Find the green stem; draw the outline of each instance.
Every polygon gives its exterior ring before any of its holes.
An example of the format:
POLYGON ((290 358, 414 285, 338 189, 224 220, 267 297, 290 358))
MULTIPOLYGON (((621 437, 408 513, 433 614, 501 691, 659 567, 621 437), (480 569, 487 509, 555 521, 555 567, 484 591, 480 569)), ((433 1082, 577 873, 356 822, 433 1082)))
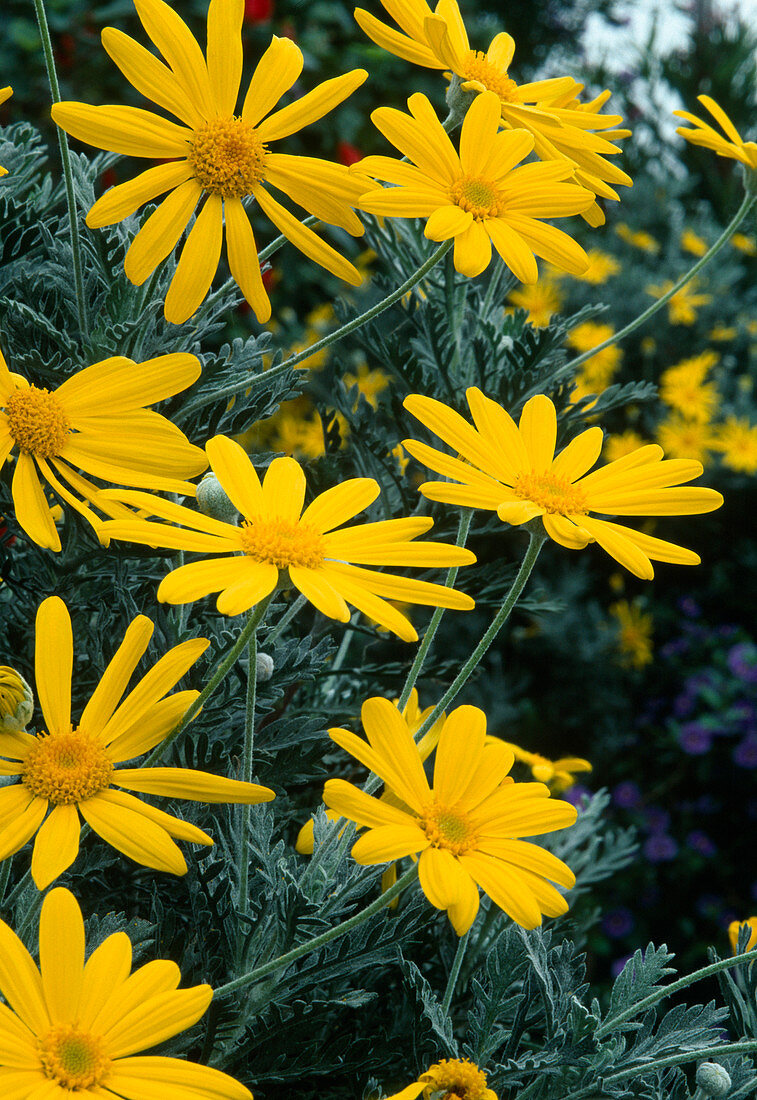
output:
POLYGON ((307 602, 307 599, 300 593, 272 630, 265 636, 265 644, 270 645, 278 638, 307 602))
POLYGON ((496 266, 493 274, 489 281, 481 312, 481 316, 487 317, 493 302, 494 296, 500 284, 502 275, 508 270, 504 262, 500 262, 496 266))
MULTIPOLYGON (((250 611, 248 622, 255 620, 254 627, 249 634, 248 649, 248 670, 243 755, 242 780, 252 784, 253 774, 254 737, 257 679, 257 628, 272 598, 272 593, 267 600, 250 611), (262 606, 262 614, 257 613, 262 606)), ((249 860, 247 840, 251 808, 249 804, 242 804, 240 818, 238 911, 245 913, 249 910, 248 888, 249 860)), ((238 929, 241 933, 241 922, 238 929)))
POLYGON ((386 907, 418 876, 418 864, 414 865, 391 887, 363 910, 329 930, 267 963, 216 989, 213 996, 216 1000, 263 978, 347 933, 386 907))
MULTIPOLYGON (((639 1063, 612 1074, 604 1075, 602 1079, 605 1085, 630 1077, 661 1069, 715 1056, 721 1057, 757 1052, 757 1039, 724 1044, 695 1050, 691 1050, 639 1063)), ((563 1096, 563 1100, 577 1100, 590 1095, 597 1097, 597 1088, 595 1083, 563 1096)))
MULTIPOLYGON (((565 364, 552 374, 549 382, 556 382, 569 375, 590 358, 606 348, 615 344, 637 329, 669 302, 671 298, 689 282, 726 244, 757 200, 757 195, 747 193, 744 198, 737 213, 715 243, 709 249, 667 292, 627 325, 609 338, 565 364)), ((522 398, 522 402, 535 395, 543 392, 543 384, 528 391, 522 398)))
MULTIPOLYGON (((86 336, 88 328, 83 281, 80 244, 70 154, 66 132, 59 127, 56 127, 64 178, 68 215, 70 228, 74 284, 76 296, 79 326, 82 336, 86 336)), ((41 38, 51 95, 52 104, 60 102, 61 98, 53 51, 45 9, 44 0, 34 0, 34 4, 41 38)))
POLYGON ((598 1028, 596 1034, 599 1038, 616 1028, 618 1024, 622 1023, 629 1019, 640 1015, 661 1000, 680 991, 697 981, 704 979, 729 968, 757 958, 757 947, 749 951, 727 959, 720 960, 683 977, 646 997, 618 1015, 607 1020, 598 1028))
POLYGON ((469 933, 465 933, 459 940, 446 988, 442 1005, 442 1013, 446 1016, 449 1012, 450 1006, 459 974, 467 948, 469 937, 469 933))
MULTIPOLYGON (((443 607, 436 607, 410 669, 397 704, 399 710, 402 711, 406 705, 420 673, 445 611, 443 607)), ((456 546, 461 547, 465 546, 473 514, 472 509, 464 509, 461 513, 456 541, 456 546)), ((459 566, 449 568, 445 582, 446 587, 452 587, 456 578, 459 566)))
POLYGON ((521 565, 503 604, 489 627, 453 682, 420 727, 416 734, 416 740, 420 740, 433 725, 445 709, 456 697, 489 648, 510 614, 525 586, 531 573, 541 548, 547 536, 543 529, 529 529, 529 543, 521 565))
POLYGON ((443 241, 432 254, 403 284, 374 306, 332 332, 327 334, 320 340, 287 359, 278 365, 226 388, 221 391, 216 391, 209 400, 215 401, 259 384, 269 385, 272 380, 323 349, 341 339, 376 317, 399 300, 422 280, 452 246, 453 241, 443 241))
POLYGON ((12 890, 5 903, 8 910, 12 909, 16 902, 23 892, 32 882, 31 875, 31 871, 27 870, 12 890))
POLYGON ((213 674, 174 730, 157 746, 141 766, 150 767, 164 754, 166 750, 180 735, 201 709, 208 698, 223 680, 233 666, 262 619, 272 598, 273 594, 257 604, 251 616, 235 642, 224 657, 217 665, 213 674))

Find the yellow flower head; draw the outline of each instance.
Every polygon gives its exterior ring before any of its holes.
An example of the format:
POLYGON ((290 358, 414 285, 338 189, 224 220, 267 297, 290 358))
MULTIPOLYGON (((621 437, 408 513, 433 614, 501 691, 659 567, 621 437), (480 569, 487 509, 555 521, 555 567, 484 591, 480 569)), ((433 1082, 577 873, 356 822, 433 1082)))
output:
POLYGON ((0 352, 0 467, 14 450, 17 456, 12 485, 16 518, 29 537, 39 545, 59 552, 62 545, 42 485, 45 481, 65 503, 81 514, 95 529, 104 546, 108 542, 102 531, 102 520, 91 510, 90 503, 109 516, 126 515, 126 510, 103 500, 97 487, 83 477, 78 471, 118 484, 193 494, 195 487, 183 479, 202 473, 207 464, 205 457, 169 420, 145 407, 181 392, 199 377, 201 368, 197 356, 181 353, 166 355, 137 364, 124 356, 107 359, 75 373, 53 391, 31 384, 19 375, 10 372, 0 352))
POLYGON ((380 108, 372 113, 372 120, 390 142, 412 162, 408 163, 381 156, 369 156, 359 163, 360 172, 399 186, 369 192, 360 199, 360 208, 378 216, 426 217, 425 237, 435 241, 454 240, 455 270, 471 278, 481 273, 491 261, 492 245, 521 282, 534 283, 538 277, 535 254, 563 269, 581 273, 588 263, 584 250, 565 233, 538 219, 570 215, 586 209, 593 202, 592 193, 570 181, 573 166, 564 160, 515 166, 533 150, 533 136, 524 130, 500 131, 499 103, 494 93, 486 92, 476 97, 462 124, 459 156, 426 97, 418 92, 409 98, 410 116, 391 108, 380 108))
POLYGON ((36 734, 3 731, 0 735, 0 774, 19 778, 17 783, 0 788, 0 860, 11 856, 36 834, 30 870, 38 889, 44 889, 71 865, 79 852, 80 813, 92 830, 138 864, 181 875, 188 867, 172 837, 202 844, 213 844, 207 833, 126 793, 130 791, 205 802, 256 803, 274 798, 270 789, 185 768, 116 768, 155 747, 176 725, 200 693, 191 690, 168 694, 209 645, 205 638, 179 644, 160 659, 123 701, 119 703, 153 632, 153 622, 143 615, 134 619, 75 726, 70 713, 74 642, 67 606, 56 596, 41 603, 37 613, 35 671, 37 692, 46 728, 36 734))
POLYGON ((609 609, 616 621, 618 629, 618 647, 622 662, 633 668, 643 668, 652 661, 652 645, 653 619, 651 614, 643 611, 638 600, 631 601, 621 600, 612 604, 609 609))
POLYGON ((587 253, 589 261, 589 267, 581 274, 574 276, 580 280, 595 285, 600 285, 604 283, 612 276, 618 273, 621 269, 621 265, 613 256, 598 249, 590 249, 587 253))
POLYGON ((370 406, 375 409, 378 405, 378 397, 390 384, 390 379, 387 373, 377 368, 371 370, 365 361, 358 366, 356 373, 347 373, 343 375, 343 382, 347 390, 355 386, 370 406))
POLYGON ((554 917, 567 912, 567 901, 548 880, 570 889, 576 880, 569 868, 549 852, 517 838, 536 835, 574 825, 577 815, 574 806, 551 798, 545 784, 514 784, 508 773, 515 759, 511 750, 486 735, 486 716, 478 707, 460 706, 448 716, 441 731, 435 760, 433 785, 429 787, 418 746, 398 709, 386 699, 371 698, 362 705, 362 722, 368 741, 340 728, 328 731, 333 740, 382 779, 404 805, 394 806, 376 799, 343 779, 327 780, 324 790, 324 803, 339 814, 367 829, 352 848, 353 858, 360 864, 381 864, 409 855, 419 855, 420 887, 434 907, 446 911, 459 936, 467 932, 479 911, 479 887, 516 922, 527 929, 541 925, 542 914, 554 917))
POLYGON ((702 256, 707 252, 708 246, 706 241, 689 228, 686 228, 681 235, 680 242, 682 249, 696 256, 702 256))
POLYGON ((708 334, 708 339, 717 342, 729 342, 735 339, 738 335, 738 328, 734 326, 715 325, 708 334))
MULTIPOLYGON (((580 366, 575 379, 575 388, 572 398, 574 402, 588 395, 599 395, 608 387, 613 380, 622 360, 622 350, 615 345, 610 345, 589 358, 580 366)), ((580 324, 571 330, 566 339, 567 343, 581 353, 591 350, 613 336, 615 329, 610 325, 588 321, 580 324)))
POLYGON ((427 482, 419 490, 430 500, 495 511, 503 522, 517 526, 541 516, 547 535, 567 549, 581 549, 594 541, 629 571, 643 579, 653 578, 652 560, 694 565, 701 560, 694 552, 605 519, 595 518, 591 512, 624 516, 685 515, 711 511, 723 504, 722 494, 707 488, 679 486, 703 473, 700 461, 663 461, 663 448, 649 445, 588 474, 603 446, 603 430, 595 426, 579 434, 555 457, 557 423, 555 406, 549 398, 541 394, 526 401, 518 426, 504 408, 472 386, 466 393, 475 428, 456 412, 437 400, 413 394, 404 401, 409 412, 456 451, 456 458, 415 440, 406 440, 403 445, 421 463, 455 481, 427 482))
POLYGON ((721 453, 723 464, 734 471, 750 475, 757 473, 757 424, 753 425, 745 418, 729 417, 716 431, 713 448, 721 453))
POLYGON ((654 254, 658 252, 660 248, 659 242, 646 231, 636 231, 622 221, 616 225, 615 231, 618 236, 627 243, 648 253, 654 254))
POLYGON ((303 512, 306 483, 302 468, 293 458, 277 458, 270 464, 262 485, 248 456, 237 443, 221 435, 207 442, 206 449, 213 473, 242 517, 240 523, 227 523, 145 493, 109 490, 117 500, 135 505, 168 523, 156 523, 145 520, 111 521, 107 526, 110 536, 148 545, 199 551, 214 555, 174 570, 159 584, 158 600, 184 604, 218 591, 217 609, 224 615, 239 615, 271 594, 283 575, 324 615, 346 623, 350 619, 349 603, 405 641, 417 641, 417 633, 409 621, 389 600, 466 610, 475 606, 471 597, 441 585, 361 568, 378 565, 427 567, 471 564, 476 558, 470 551, 447 544, 414 541, 433 526, 431 518, 419 517, 376 522, 335 530, 364 509, 380 494, 379 484, 371 478, 353 478, 320 494, 303 512))
POLYGON ((25 729, 31 719, 33 712, 33 695, 30 687, 24 678, 14 669, 8 666, 0 666, 0 733, 20 731, 25 729))
POLYGON ((611 463, 635 451, 644 446, 646 442, 638 432, 629 429, 607 438, 604 445, 604 454, 607 461, 611 463))
POLYGON ((440 1100, 498 1100, 495 1092, 487 1087, 487 1076, 476 1064, 466 1059, 443 1059, 438 1063, 431 1065, 414 1083, 392 1096, 387 1100, 414 1100, 422 1094, 424 1100, 429 1100, 433 1097, 440 1100))
POLYGON ((270 193, 271 186, 320 219, 359 236, 364 228, 352 208, 365 185, 343 166, 319 159, 272 152, 269 146, 317 120, 350 95, 368 76, 360 68, 325 82, 284 108, 270 112, 301 76, 304 55, 292 40, 274 37, 251 77, 239 116, 235 113, 242 74, 242 27, 245 0, 209 0, 206 57, 177 11, 163 0, 134 0, 138 17, 167 64, 122 32, 110 27, 102 31, 103 46, 130 83, 145 96, 180 120, 178 124, 140 108, 63 102, 53 105, 52 118, 63 130, 89 145, 134 157, 169 160, 106 192, 87 214, 87 225, 98 228, 119 222, 159 196, 170 192, 141 228, 126 254, 125 273, 132 283, 140 286, 173 250, 200 203, 199 213, 183 248, 165 302, 165 319, 177 324, 187 320, 205 299, 219 262, 225 224, 228 263, 233 276, 261 323, 270 319, 271 307, 262 280, 252 228, 242 200, 252 198, 280 232, 309 258, 354 286, 362 281, 356 268, 303 224, 270 193))
MULTIPOLYGON (((713 299, 711 294, 696 293, 696 280, 694 278, 673 295, 668 302, 668 312, 670 324, 692 325, 696 321, 698 308, 711 303, 713 299)), ((673 280, 665 280, 660 286, 650 285, 646 287, 646 292, 658 299, 664 296, 674 285, 673 280)))
POLYGON ((563 758, 553 761, 543 755, 525 750, 513 743, 502 741, 504 745, 513 752, 515 760, 526 764, 530 769, 534 779, 549 786, 551 791, 560 793, 572 787, 576 783, 575 773, 585 773, 593 771, 592 766, 587 760, 580 758, 563 758))
POLYGON ((740 930, 745 926, 749 928, 750 933, 745 950, 749 951, 757 946, 757 916, 753 916, 741 921, 736 920, 730 923, 728 929, 728 934, 733 954, 736 954, 737 950, 740 930))
POLYGON ((699 463, 705 462, 716 447, 716 437, 710 422, 693 420, 677 412, 657 425, 657 438, 661 448, 675 459, 683 460, 684 457, 699 463))
POLYGON ((734 233, 731 238, 731 244, 740 251, 746 255, 753 256, 757 255, 757 242, 753 237, 740 233, 734 233))
POLYGON ((54 888, 43 900, 39 925, 39 963, 38 967, 16 933, 0 920, 0 988, 7 1004, 3 1006, 3 1041, 0 1050, 0 1077, 7 1100, 45 1096, 80 1100, 153 1095, 176 1097, 189 1094, 223 1100, 253 1100, 248 1089, 221 1071, 183 1059, 136 1055, 139 1051, 157 1046, 195 1024, 205 1014, 214 993, 206 984, 178 990, 181 975, 175 962, 151 961, 131 973, 132 945, 124 931, 111 934, 85 958, 85 927, 75 896, 64 888, 54 888))
MULTIPOLYGON (((0 88, 0 105, 13 95, 13 90, 11 86, 0 88)), ((1 166, 0 167, 0 178, 7 174, 7 169, 1 166)))
POLYGON ((509 296, 509 301, 516 306, 528 310, 527 322, 535 328, 543 328, 548 326, 552 315, 559 312, 563 303, 563 297, 560 291, 559 283, 553 278, 547 276, 541 278, 535 283, 525 286, 519 290, 512 291, 509 296))
POLYGON ((685 418, 702 423, 709 423, 719 404, 719 395, 715 382, 705 382, 709 370, 720 361, 718 354, 711 351, 706 351, 697 356, 682 361, 664 371, 660 379, 660 399, 671 408, 680 412, 685 418))
MULTIPOLYGON (((606 159, 622 151, 610 139, 627 136, 628 132, 616 130, 606 135, 593 132, 617 126, 623 119, 618 115, 603 115, 599 112, 609 96, 607 91, 586 104, 578 100, 584 86, 567 76, 519 85, 509 74, 516 44, 510 34, 498 33, 485 53, 471 49, 467 32, 456 0, 439 0, 433 13, 425 0, 381 0, 383 6, 405 33, 400 34, 361 8, 355 9, 355 18, 366 34, 384 49, 411 62, 428 68, 446 70, 465 92, 476 94, 490 92, 496 96, 505 128, 528 130, 534 137, 534 151, 541 160, 563 159, 571 164, 575 180, 594 194, 616 200, 620 197, 610 184, 632 185, 631 177, 606 159)), ((583 213, 592 226, 602 224, 605 218, 595 201, 583 213)))
POLYGON ((723 109, 708 95, 698 95, 698 100, 710 113, 722 128, 725 138, 709 124, 689 112, 677 110, 674 114, 692 124, 693 128, 679 127, 676 132, 692 144, 708 148, 714 151, 720 156, 737 160, 753 172, 757 172, 757 143, 744 141, 723 109))

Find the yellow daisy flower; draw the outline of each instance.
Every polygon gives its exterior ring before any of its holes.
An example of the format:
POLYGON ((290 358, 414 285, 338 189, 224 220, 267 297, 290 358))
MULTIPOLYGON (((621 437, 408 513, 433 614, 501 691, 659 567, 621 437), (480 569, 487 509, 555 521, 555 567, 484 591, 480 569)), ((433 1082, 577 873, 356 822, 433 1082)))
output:
POLYGON ((128 791, 206 802, 255 803, 271 800, 275 795, 267 788, 184 768, 115 768, 155 747, 175 727, 199 693, 191 690, 167 695, 206 649, 207 639, 193 639, 173 648, 156 663, 119 706, 119 702, 154 630, 152 621, 142 615, 133 620, 75 727, 71 719, 71 690, 73 659, 73 639, 69 612, 60 597, 48 597, 37 611, 35 669, 37 692, 47 730, 37 734, 0 732, 0 775, 17 776, 20 782, 0 788, 0 859, 8 858, 36 834, 31 864, 32 877, 41 891, 73 863, 79 850, 80 815, 102 839, 141 865, 180 875, 187 872, 187 863, 172 837, 202 844, 213 844, 211 838, 194 825, 171 816, 132 796, 128 791))
POLYGON ((43 900, 39 924, 39 967, 16 934, 6 923, 0 920, 0 988, 5 998, 0 1046, 0 1090, 5 1100, 61 1100, 75 1096, 79 1100, 114 1100, 115 1096, 132 1098, 202 1096, 219 1100, 253 1100, 248 1089, 221 1071, 181 1059, 162 1056, 136 1056, 136 1052, 157 1046, 195 1024, 205 1014, 214 993, 208 984, 177 990, 181 975, 175 962, 151 961, 131 973, 132 945, 124 931, 108 935, 85 960, 85 930, 81 910, 72 892, 56 887, 43 900))
POLYGON ((705 382, 709 370, 719 362, 719 355, 711 351, 707 351, 697 356, 684 360, 661 373, 659 395, 664 404, 678 411, 687 419, 705 423, 710 421, 720 402, 720 397, 715 382, 705 382))
MULTIPOLYGON (((540 159, 550 161, 563 158, 571 164, 578 183, 607 198, 619 199, 610 183, 632 185, 629 175, 604 158, 620 153, 620 149, 594 131, 616 126, 623 121, 621 117, 598 114, 610 93, 604 93, 593 101, 581 104, 577 99, 584 87, 568 76, 518 85, 509 74, 516 44, 510 34, 498 33, 485 53, 472 50, 457 0, 440 0, 433 12, 425 0, 381 0, 383 6, 405 33, 400 34, 361 8, 355 10, 355 18, 365 33, 382 48, 415 64, 434 69, 449 70, 460 82, 463 90, 473 93, 490 92, 496 94, 503 123, 509 129, 525 129, 534 136, 534 151, 540 159)), ((586 218, 594 225, 602 224, 604 217, 596 203, 592 203, 592 214, 586 218)), ((625 136, 626 131, 616 131, 613 136, 625 136)))
POLYGON ((623 663, 631 667, 639 669, 652 662, 653 656, 652 646, 653 618, 650 613, 642 611, 639 601, 620 600, 610 605, 609 610, 615 619, 618 627, 618 647, 623 663))
POLYGON ((708 148, 714 151, 720 156, 740 161, 748 170, 757 171, 757 143, 744 141, 723 109, 708 95, 698 95, 698 100, 709 112, 722 128, 726 136, 725 138, 709 124, 689 112, 677 110, 672 113, 690 123, 695 128, 680 127, 675 131, 692 144, 708 148))
POLYGON ((513 305, 528 310, 527 322, 535 328, 543 328, 548 326, 552 315, 559 312, 563 303, 563 298, 557 281, 544 276, 535 283, 525 286, 521 289, 512 291, 508 299, 513 305))
POLYGON ((343 383, 348 390, 355 385, 359 392, 373 409, 377 408, 379 395, 390 385, 390 377, 386 372, 378 368, 370 369, 366 362, 361 362, 357 368, 356 373, 349 372, 343 375, 343 383))
POLYGON ((646 441, 638 432, 628 429, 622 432, 607 438, 604 445, 604 455, 607 461, 611 463, 646 445, 646 441))
POLYGON ((707 252, 708 246, 706 241, 689 228, 682 232, 680 239, 681 248, 690 253, 698 257, 702 256, 707 252))
POLYGON ((600 285, 606 282, 608 278, 618 273, 621 269, 621 265, 613 256, 598 249, 590 249, 587 253, 589 266, 582 274, 573 276, 582 281, 595 285, 600 285))
POLYGON ((566 757, 553 761, 541 754, 530 752, 513 743, 503 741, 502 743, 513 753, 515 760, 524 763, 530 768, 534 779, 549 786, 552 792, 562 792, 574 785, 576 781, 574 773, 592 772, 592 766, 586 759, 566 757))
POLYGON ((747 951, 751 950, 757 946, 757 916, 753 916, 741 921, 736 920, 730 923, 728 929, 728 934, 733 954, 736 954, 738 943, 739 933, 742 927, 746 926, 750 929, 750 933, 746 948, 747 951))
POLYGON ((357 269, 296 218, 267 189, 274 187, 308 212, 357 236, 364 230, 352 207, 365 184, 343 166, 319 159, 270 152, 268 146, 321 118, 351 94, 367 77, 365 70, 355 70, 321 84, 300 99, 271 114, 281 97, 292 88, 303 70, 303 54, 291 39, 274 37, 250 79, 240 115, 235 114, 242 73, 242 26, 245 0, 209 0, 206 58, 184 21, 165 0, 134 0, 139 19, 168 65, 123 33, 109 26, 102 31, 103 46, 129 82, 146 97, 180 120, 178 124, 150 111, 129 107, 62 102, 52 106, 52 118, 62 129, 87 144, 129 156, 168 160, 105 193, 87 214, 87 224, 92 228, 115 224, 166 192, 171 192, 141 227, 126 253, 125 272, 132 283, 140 286, 173 250, 199 204, 203 203, 184 245, 165 302, 165 319, 176 324, 187 320, 203 302, 218 266, 225 224, 228 263, 233 276, 260 322, 268 321, 272 309, 262 282, 252 228, 242 200, 251 196, 280 232, 309 258, 354 286, 363 281, 357 269))
POLYGON ((53 391, 37 386, 10 372, 0 351, 0 469, 15 447, 17 458, 11 485, 17 521, 30 538, 39 545, 58 552, 62 547, 42 483, 47 482, 60 498, 83 516, 94 528, 104 546, 108 538, 102 534, 102 521, 89 506, 91 502, 108 515, 125 514, 125 510, 103 500, 97 487, 80 475, 79 470, 110 482, 194 495, 195 487, 184 479, 200 474, 208 464, 202 451, 189 443, 184 434, 164 417, 145 407, 181 392, 199 377, 201 369, 197 356, 181 353, 160 356, 139 364, 121 356, 104 360, 75 373, 53 391))
POLYGON ((514 784, 508 773, 514 761, 513 752, 486 735, 486 715, 478 707, 459 706, 447 717, 441 732, 435 760, 433 786, 429 787, 417 743, 396 707, 384 698, 371 698, 362 705, 362 721, 368 741, 342 729, 330 729, 332 739, 383 780, 405 806, 394 806, 367 794, 343 779, 327 780, 324 789, 325 805, 367 830, 352 847, 352 858, 364 865, 382 864, 407 856, 419 856, 420 885, 432 905, 446 912, 459 936, 467 932, 479 911, 479 887, 518 924, 529 929, 542 924, 542 914, 556 917, 568 911, 567 901, 547 880, 571 889, 576 879, 568 867, 549 852, 518 838, 543 834, 575 824, 577 814, 573 805, 550 798, 545 784, 514 784))
POLYGON ((757 474, 757 425, 752 425, 747 418, 730 417, 717 428, 713 448, 721 453, 723 463, 732 470, 749 475, 757 474))
POLYGON ((555 457, 557 422, 554 403, 543 394, 526 401, 518 426, 504 408, 472 386, 466 392, 475 428, 459 414, 437 400, 421 395, 411 395, 403 402, 408 411, 461 455, 455 458, 416 440, 404 440, 404 446, 420 463, 456 482, 426 482, 419 489, 430 500, 495 511, 503 522, 517 526, 541 516, 547 535, 567 549, 580 549, 595 541, 613 558, 641 579, 653 578, 652 560, 694 565, 701 561, 697 553, 590 514, 645 516, 698 514, 716 509, 724 502, 721 494, 708 488, 679 486, 703 473, 700 461, 664 461, 662 447, 647 445, 608 465, 587 474, 598 458, 603 444, 603 430, 595 425, 578 435, 555 457))
POLYGON ((731 244, 746 255, 753 256, 757 255, 757 242, 753 237, 740 233, 734 233, 731 238, 731 244))
POLYGON ((738 328, 734 326, 715 325, 708 334, 708 339, 717 342, 729 342, 735 339, 738 335, 738 328))
POLYGON ((415 1082, 399 1092, 387 1098, 387 1100, 414 1100, 423 1093, 424 1100, 436 1097, 440 1100, 498 1100, 496 1093, 487 1086, 487 1076, 476 1064, 466 1059, 444 1059, 430 1066, 415 1082))
POLYGON ((377 127, 412 163, 372 155, 359 162, 360 172, 399 186, 366 192, 360 200, 360 208, 376 215, 411 218, 426 217, 425 237, 435 241, 454 239, 454 263, 457 271, 471 278, 481 273, 491 262, 492 245, 521 282, 534 283, 538 277, 535 254, 570 272, 582 272, 588 263, 584 250, 564 232, 537 219, 571 215, 587 209, 593 200, 592 192, 567 181, 572 175, 572 166, 564 160, 515 166, 533 150, 533 136, 524 130, 499 132, 499 101, 492 92, 484 92, 475 99, 462 124, 459 156, 425 95, 418 93, 409 98, 410 117, 393 108, 378 108, 371 117, 377 127))
MULTIPOLYGON (((696 280, 692 279, 671 297, 668 303, 668 312, 670 324, 693 325, 697 319, 697 310, 702 306, 710 304, 714 298, 709 294, 696 293, 696 280)), ((658 299, 664 296, 674 285, 673 280, 665 280, 660 286, 650 285, 645 288, 647 293, 658 299)))
POLYGON ((413 541, 434 526, 431 518, 421 517, 383 521, 334 530, 372 503, 381 492, 377 482, 369 478, 351 479, 322 493, 302 512, 307 482, 301 467, 294 458, 275 458, 261 483, 249 458, 236 442, 219 435, 205 445, 211 467, 222 487, 243 518, 239 524, 227 523, 144 493, 109 490, 114 498, 145 510, 168 523, 160 524, 138 519, 108 523, 110 536, 151 546, 198 551, 218 555, 174 569, 159 585, 158 600, 184 604, 218 591, 217 608, 224 615, 239 615, 271 594, 284 576, 324 615, 346 623, 350 620, 349 603, 406 641, 417 641, 417 634, 407 617, 386 601, 393 600, 465 610, 475 606, 471 597, 438 584, 363 569, 363 565, 432 567, 470 564, 476 560, 472 552, 448 544, 413 541))
POLYGON ((615 231, 618 236, 627 243, 643 251, 653 254, 658 252, 660 248, 659 243, 647 231, 634 231, 627 223, 621 222, 615 227, 615 231))
MULTIPOLYGON (((13 95, 13 90, 11 86, 0 88, 0 105, 13 95)), ((7 174, 7 169, 1 166, 0 167, 0 178, 7 174)))
POLYGON ((691 419, 679 413, 675 413, 657 425, 657 439, 662 449, 674 459, 682 460, 686 458, 699 463, 705 462, 716 447, 716 437, 710 423, 691 419))
POLYGON ((14 669, 8 666, 0 666, 0 733, 23 731, 31 719, 33 712, 33 695, 30 687, 23 677, 14 669))
MULTIPOLYGON (((575 379, 576 387, 572 397, 574 402, 583 397, 592 394, 600 395, 613 380, 622 360, 622 350, 616 345, 610 345, 589 358, 581 365, 575 379)), ((614 329, 611 325, 592 322, 585 322, 573 327, 566 339, 567 344, 581 353, 589 351, 614 335, 614 329)))

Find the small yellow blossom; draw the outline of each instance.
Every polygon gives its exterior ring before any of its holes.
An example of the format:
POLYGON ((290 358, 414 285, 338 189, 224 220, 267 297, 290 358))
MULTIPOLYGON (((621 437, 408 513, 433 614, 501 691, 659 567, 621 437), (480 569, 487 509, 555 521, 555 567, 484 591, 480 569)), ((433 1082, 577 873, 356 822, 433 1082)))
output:
POLYGON ((741 929, 745 924, 750 929, 750 933, 745 950, 749 951, 757 946, 757 916, 752 916, 742 921, 736 920, 730 923, 728 929, 728 934, 732 949, 733 954, 737 953, 739 934, 741 929))
POLYGON ((734 340, 738 335, 738 329, 734 326, 715 325, 710 331, 708 335, 709 339, 716 342, 728 342, 734 340))
POLYGON ((517 307, 528 310, 527 323, 538 329, 547 327, 550 322, 552 315, 559 312, 563 304, 563 297, 560 291, 559 285, 554 278, 545 277, 532 284, 527 284, 518 289, 512 291, 509 296, 509 301, 517 307))
POLYGON ((631 228, 627 223, 621 222, 615 227, 615 231, 618 236, 627 243, 639 249, 648 253, 655 254, 659 252, 660 246, 656 239, 647 232, 642 230, 636 231, 631 228))
POLYGON ((680 242, 682 249, 698 257, 704 255, 708 248, 707 242, 696 234, 692 229, 686 228, 681 235, 680 242))
POLYGON ((618 273, 621 269, 621 265, 613 256, 598 249, 591 249, 586 252, 589 259, 589 267, 582 274, 572 276, 581 281, 596 285, 604 284, 612 276, 618 273))
POLYGON ((757 473, 757 425, 751 425, 746 418, 728 417, 724 423, 718 426, 713 447, 722 454, 722 463, 732 470, 750 475, 757 473))
POLYGON ((734 233, 731 238, 731 243, 736 249, 749 256, 757 255, 757 242, 755 238, 741 233, 734 233))
POLYGON ((468 1060, 445 1059, 435 1063, 412 1084, 387 1099, 390 1100, 415 1100, 423 1093, 423 1100, 428 1100, 432 1097, 438 1100, 498 1100, 496 1093, 487 1087, 487 1076, 476 1064, 468 1060))
POLYGON ((705 381, 708 371, 720 360, 716 352, 706 351, 699 355, 682 361, 664 371, 660 379, 660 399, 671 408, 681 413, 686 419, 704 423, 710 421, 719 404, 719 395, 715 383, 705 381))
POLYGON ((652 661, 652 645, 653 619, 650 613, 642 611, 639 599, 631 601, 619 600, 610 606, 609 611, 616 620, 618 629, 618 646, 622 663, 637 669, 643 668, 652 661))
MULTIPOLYGON (((692 280, 672 296, 668 303, 668 311, 670 323, 675 324, 691 325, 697 320, 697 309, 712 302, 712 295, 695 293, 696 280, 692 280)), ((664 296, 674 285, 673 280, 667 280, 659 286, 650 285, 646 287, 646 292, 658 299, 664 296)))
MULTIPOLYGON (((378 405, 378 396, 390 385, 390 379, 386 372, 379 369, 370 369, 364 361, 358 367, 355 373, 348 373, 343 376, 344 385, 348 390, 356 385, 359 392, 370 406, 375 409, 378 405)), ((359 404, 356 400, 354 408, 359 404)))
POLYGON ((604 455, 608 462, 613 462, 646 445, 647 441, 636 431, 629 429, 623 432, 608 437, 605 443, 604 455))
POLYGON ((576 780, 574 773, 585 773, 593 771, 592 766, 586 759, 567 757, 553 761, 543 755, 526 750, 513 743, 507 742, 501 742, 512 751, 515 759, 527 765, 530 769, 534 779, 548 785, 551 793, 561 793, 575 784, 576 780))
POLYGON ((30 686, 22 676, 14 669, 8 666, 0 666, 0 733, 23 731, 31 719, 33 712, 33 696, 30 686))
POLYGON ((667 455, 675 459, 686 458, 704 463, 717 443, 710 424, 688 419, 678 413, 675 413, 657 426, 657 441, 667 455))

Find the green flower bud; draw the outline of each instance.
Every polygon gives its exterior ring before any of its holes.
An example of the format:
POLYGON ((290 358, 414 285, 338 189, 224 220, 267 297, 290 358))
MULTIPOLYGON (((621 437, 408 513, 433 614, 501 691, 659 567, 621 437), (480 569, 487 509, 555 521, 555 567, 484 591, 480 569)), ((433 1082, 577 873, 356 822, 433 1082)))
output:
POLYGON ((271 679, 274 671, 274 662, 270 655, 263 653, 256 654, 256 678, 258 682, 265 682, 271 679))
POLYGON ((724 1098, 731 1088, 731 1079, 724 1067, 717 1063, 711 1062, 702 1062, 696 1070, 696 1084, 705 1096, 711 1098, 724 1098))
POLYGON ((209 473, 204 476, 197 489, 196 500, 198 508, 202 513, 212 518, 231 523, 235 522, 237 515, 237 510, 227 495, 214 473, 209 473))

